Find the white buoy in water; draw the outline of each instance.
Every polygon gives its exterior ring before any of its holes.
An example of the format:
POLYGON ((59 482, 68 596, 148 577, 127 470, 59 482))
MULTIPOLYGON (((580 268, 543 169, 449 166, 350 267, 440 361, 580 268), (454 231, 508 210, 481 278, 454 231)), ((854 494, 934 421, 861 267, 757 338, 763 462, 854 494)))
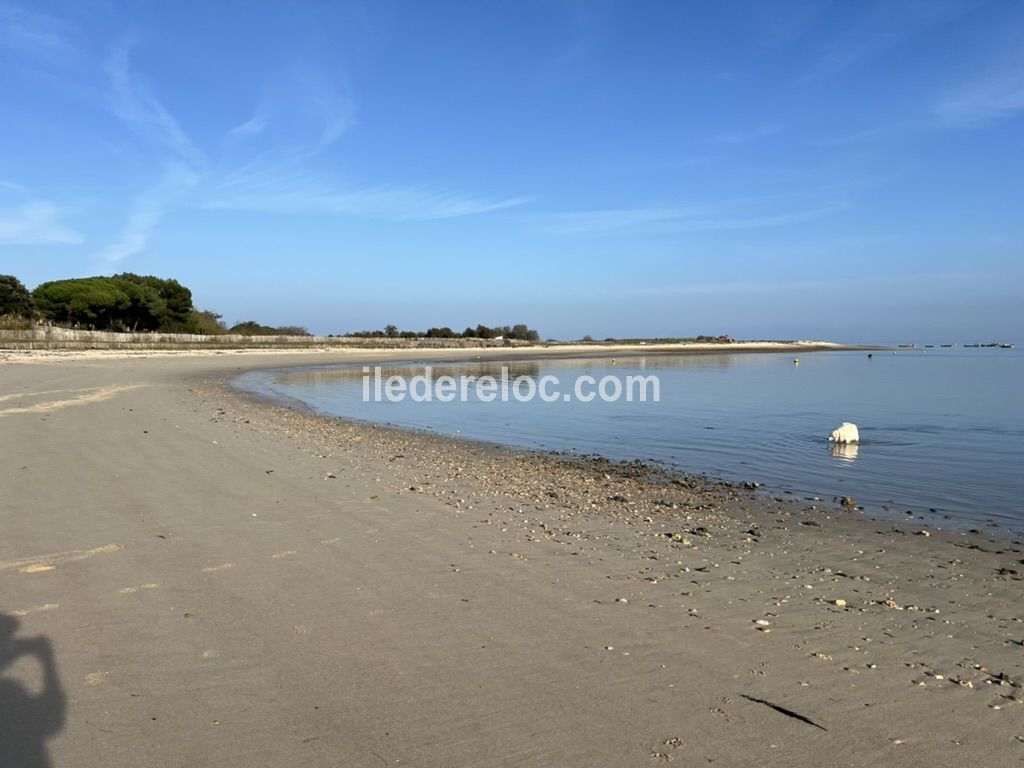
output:
POLYGON ((843 422, 838 428, 832 431, 829 438, 829 442, 842 444, 859 443, 859 431, 856 424, 848 422, 843 422))

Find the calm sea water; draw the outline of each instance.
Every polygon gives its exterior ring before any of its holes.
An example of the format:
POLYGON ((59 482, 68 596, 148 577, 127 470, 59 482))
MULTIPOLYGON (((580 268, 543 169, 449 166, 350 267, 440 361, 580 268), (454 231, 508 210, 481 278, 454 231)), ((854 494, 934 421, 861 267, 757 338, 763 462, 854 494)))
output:
MULTIPOLYGON (((576 376, 656 374, 660 378, 661 402, 479 402, 363 402, 362 366, 247 373, 237 385, 278 398, 297 400, 322 413, 531 448, 663 461, 675 469, 738 481, 756 481, 777 492, 789 492, 804 497, 852 496, 877 516, 905 517, 908 509, 946 527, 968 527, 992 521, 1017 532, 1024 531, 1024 355, 1021 350, 940 348, 892 352, 803 352, 797 366, 791 354, 728 354, 559 360, 544 359, 507 363, 513 376, 558 376, 561 391, 570 391, 576 376), (859 425, 861 444, 841 449, 827 443, 828 433, 845 420, 859 425)), ((434 375, 500 375, 501 363, 442 364, 430 363, 434 375)), ((423 375, 425 362, 384 366, 383 375, 423 375)))

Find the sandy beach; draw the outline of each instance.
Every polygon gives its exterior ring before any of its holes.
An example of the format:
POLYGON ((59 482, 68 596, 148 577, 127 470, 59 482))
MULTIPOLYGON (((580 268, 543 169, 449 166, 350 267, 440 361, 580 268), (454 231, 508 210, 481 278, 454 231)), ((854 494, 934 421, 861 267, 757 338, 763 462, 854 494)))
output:
MULTIPOLYGON (((1021 606, 1024 545, 989 532, 954 533, 866 518, 854 508, 794 499, 636 465, 525 454, 491 446, 326 419, 253 399, 226 384, 245 369, 410 358, 410 351, 238 354, 8 353, 0 366, 0 444, 5 460, 0 519, 0 765, 35 765, 44 751, 54 766, 570 766, 722 765, 727 766, 1004 766, 1024 764, 1024 610, 1021 606)), ((415 351, 415 359, 506 358, 507 350, 415 351)), ((562 347, 542 354, 595 354, 562 347)))

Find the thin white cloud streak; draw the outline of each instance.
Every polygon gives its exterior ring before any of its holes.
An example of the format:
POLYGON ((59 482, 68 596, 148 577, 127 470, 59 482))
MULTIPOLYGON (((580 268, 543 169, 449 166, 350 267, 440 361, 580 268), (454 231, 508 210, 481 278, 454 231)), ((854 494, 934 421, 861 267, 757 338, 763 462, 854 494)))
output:
POLYGON ((74 27, 61 19, 5 3, 0 3, 0 48, 12 49, 37 58, 54 59, 65 59, 73 56, 78 52, 74 40, 76 33, 74 27))
POLYGON ((236 126, 228 131, 228 137, 240 137, 255 136, 264 132, 269 124, 269 118, 263 114, 257 113, 246 121, 236 126))
POLYGON ((835 203, 810 209, 768 214, 726 215, 725 209, 730 206, 710 205, 669 208, 650 208, 607 210, 550 214, 534 217, 543 231, 550 234, 573 235, 593 235, 641 229, 677 232, 729 231, 774 227, 814 220, 846 209, 844 204, 835 203))
POLYGON ((653 224, 662 224, 668 222, 679 222, 686 219, 712 213, 715 209, 709 205, 672 208, 644 208, 571 212, 539 215, 535 218, 546 232, 561 234, 595 234, 613 230, 653 224))
POLYGON ((228 130, 225 137, 229 140, 259 136, 272 126, 280 136, 287 136, 287 140, 311 154, 326 148, 346 135, 355 123, 356 104, 343 72, 332 72, 323 67, 312 66, 307 63, 297 62, 276 71, 269 81, 263 85, 261 96, 250 118, 228 130))
POLYGON ((0 188, 5 189, 26 195, 28 194, 28 189, 22 185, 7 179, 0 179, 0 188))
POLYGON ((598 50, 608 36, 611 19, 611 7, 607 4, 595 2, 591 0, 571 0, 554 5, 552 10, 561 12, 564 16, 562 34, 564 38, 564 49, 555 56, 552 62, 558 70, 564 70, 567 66, 579 61, 584 60, 598 50))
POLYGON ((832 75, 879 57, 926 30, 953 22, 979 5, 978 0, 886 0, 877 4, 859 6, 867 9, 852 23, 843 26, 840 34, 820 45, 820 57, 816 67, 805 79, 814 79, 832 75))
POLYGON ((915 120, 895 120, 891 122, 819 140, 812 142, 813 146, 828 148, 839 148, 895 140, 936 129, 933 121, 925 119, 915 120))
POLYGON ((124 228, 116 240, 104 248, 99 254, 99 259, 106 264, 114 264, 144 251, 148 246, 152 233, 162 218, 163 214, 163 207, 157 202, 141 197, 135 201, 134 208, 124 228))
POLYGON ((528 198, 493 200, 470 197, 460 194, 421 186, 405 187, 383 185, 350 192, 310 192, 306 191, 252 192, 213 197, 202 205, 210 209, 226 209, 285 214, 321 214, 402 221, 419 221, 456 218, 498 211, 523 205, 529 202, 528 198))
POLYGON ((660 296, 734 294, 749 293, 773 293, 783 291, 822 291, 839 287, 870 289, 878 287, 891 288, 898 285, 916 286, 941 284, 951 285, 968 281, 986 281, 992 276, 967 273, 920 273, 884 275, 869 277, 847 277, 752 281, 731 281, 677 285, 663 285, 614 291, 612 295, 629 296, 660 296))
POLYGON ((528 198, 487 199, 422 185, 378 185, 353 189, 339 188, 287 166, 270 166, 254 164, 220 180, 200 206, 210 209, 225 209, 283 214, 313 214, 399 221, 420 221, 455 218, 483 214, 520 206, 529 202, 528 198))
POLYGON ((106 63, 105 70, 110 82, 112 95, 111 106, 114 115, 132 130, 174 154, 180 159, 194 166, 203 165, 204 158, 174 117, 133 71, 130 62, 131 43, 123 43, 114 49, 106 63))
POLYGON ((301 80, 305 88, 305 96, 311 108, 322 122, 323 126, 319 139, 318 148, 324 148, 338 140, 350 129, 354 122, 355 110, 354 102, 346 89, 342 90, 319 78, 306 76, 301 80))
POLYGON ((783 130, 781 124, 766 124, 750 130, 712 136, 707 139, 708 143, 718 144, 737 145, 778 134, 783 130))
POLYGON ((59 210, 54 204, 44 201, 32 201, 6 211, 0 211, 0 245, 36 245, 59 244, 77 244, 84 241, 83 236, 60 222, 59 210))
POLYGON ((152 236, 163 218, 168 206, 199 183, 200 177, 185 167, 177 166, 169 168, 162 180, 154 187, 138 195, 135 199, 127 221, 118 237, 99 252, 98 258, 106 264, 111 265, 142 252, 148 247, 152 236))
POLYGON ((612 298, 656 301, 667 298, 729 296, 733 301, 739 296, 759 297, 769 295, 776 298, 797 295, 816 298, 852 292, 867 299, 883 296, 903 295, 900 290, 909 289, 909 295, 919 296, 928 291, 941 291, 959 287, 988 287, 994 275, 974 272, 926 272, 886 274, 865 277, 856 275, 784 280, 742 281, 728 281, 709 283, 672 284, 610 291, 604 295, 612 298))
POLYGON ((987 79, 981 79, 948 95, 936 103, 930 113, 923 113, 912 119, 897 120, 815 142, 816 146, 831 148, 902 140, 925 133, 963 129, 982 128, 997 121, 1012 118, 1024 111, 1024 75, 1000 75, 987 79))
POLYGON ((1016 73, 1008 75, 1003 74, 976 82, 939 102, 935 108, 935 113, 946 127, 974 127, 1014 116, 1024 110, 1024 75, 1016 73))

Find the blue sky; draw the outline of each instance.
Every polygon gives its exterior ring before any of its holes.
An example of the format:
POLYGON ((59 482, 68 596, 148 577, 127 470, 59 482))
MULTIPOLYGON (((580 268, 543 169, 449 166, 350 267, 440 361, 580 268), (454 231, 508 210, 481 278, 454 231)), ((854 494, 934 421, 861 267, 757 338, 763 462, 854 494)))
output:
POLYGON ((48 279, 129 271, 177 278, 192 288, 196 303, 236 320, 303 325, 323 334, 367 327, 528 323, 550 337, 652 336, 726 332, 741 337, 1024 341, 1024 3, 953 0, 862 2, 430 2, 12 3, 0 0, 0 268, 32 286, 48 279))

